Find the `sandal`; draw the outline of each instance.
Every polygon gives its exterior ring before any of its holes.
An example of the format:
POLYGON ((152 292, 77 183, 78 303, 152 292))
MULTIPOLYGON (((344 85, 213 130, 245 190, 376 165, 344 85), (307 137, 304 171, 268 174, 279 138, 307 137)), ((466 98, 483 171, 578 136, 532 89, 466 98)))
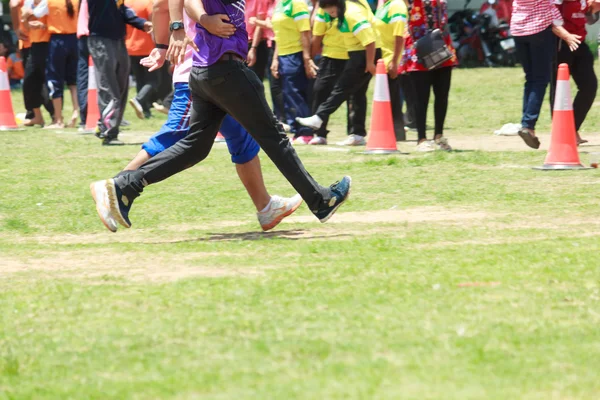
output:
POLYGON ((521 128, 518 133, 519 135, 524 141, 528 146, 534 149, 539 149, 540 145, 540 143, 539 138, 535 137, 532 130, 525 128, 521 128))

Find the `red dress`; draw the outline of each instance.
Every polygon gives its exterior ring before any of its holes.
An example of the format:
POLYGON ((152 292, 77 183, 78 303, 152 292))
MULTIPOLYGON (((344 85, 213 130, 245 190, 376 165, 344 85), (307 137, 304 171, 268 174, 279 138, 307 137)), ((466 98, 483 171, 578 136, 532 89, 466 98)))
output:
MULTIPOLYGON (((408 29, 408 35, 405 41, 405 50, 402 58, 400 70, 404 73, 422 71, 428 71, 428 69, 418 61, 415 48, 414 43, 425 35, 429 29, 425 8, 425 0, 409 0, 408 9, 409 14, 408 29)), ((450 67, 458 66, 458 61, 455 50, 452 45, 452 40, 449 34, 445 32, 448 22, 447 0, 430 0, 432 10, 434 30, 436 27, 444 32, 444 41, 453 54, 452 58, 437 68, 450 67), (438 15, 442 17, 440 22, 438 15)))

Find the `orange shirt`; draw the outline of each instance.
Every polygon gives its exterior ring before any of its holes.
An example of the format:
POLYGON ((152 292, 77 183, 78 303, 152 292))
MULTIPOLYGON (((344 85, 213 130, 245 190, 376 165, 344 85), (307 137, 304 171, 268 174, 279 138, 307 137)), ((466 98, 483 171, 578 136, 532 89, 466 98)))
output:
POLYGON ((73 6, 74 14, 72 18, 68 16, 66 2, 65 0, 47 0, 48 4, 48 31, 52 34, 72 34, 77 32, 77 28, 79 0, 71 0, 73 6))
MULTIPOLYGON (((150 34, 132 27, 131 25, 127 25, 126 46, 129 55, 134 56, 148 56, 154 47, 154 42, 150 34)), ((124 4, 134 10, 138 17, 149 20, 153 9, 153 0, 126 0, 124 4)))
MULTIPOLYGON (((46 29, 28 29, 28 35, 31 42, 32 43, 49 42, 50 36, 50 32, 46 29)), ((47 26, 47 16, 38 19, 36 18, 32 18, 33 21, 39 21, 47 26)))
POLYGON ((26 40, 20 40, 19 43, 19 49, 27 49, 31 47, 31 40, 29 36, 31 34, 29 34, 27 29, 24 25, 23 21, 21 21, 20 24, 20 30, 28 35, 28 39, 26 40))
POLYGON ((22 59, 17 54, 13 53, 7 59, 7 66, 10 79, 16 80, 20 80, 24 78, 24 68, 22 59))

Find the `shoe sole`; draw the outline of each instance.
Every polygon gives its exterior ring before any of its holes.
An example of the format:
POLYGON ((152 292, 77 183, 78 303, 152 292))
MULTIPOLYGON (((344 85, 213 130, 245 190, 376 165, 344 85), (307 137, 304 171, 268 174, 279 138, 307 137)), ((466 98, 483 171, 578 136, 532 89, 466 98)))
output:
POLYGON ((130 98, 129 103, 132 107, 133 108, 136 115, 139 119, 145 119, 145 117, 143 113, 143 110, 138 109, 134 99, 131 99, 130 98))
POLYGON ((320 219, 320 222, 323 223, 327 222, 336 212, 338 208, 342 206, 350 197, 351 191, 352 178, 348 177, 350 182, 349 183, 349 187, 347 195, 342 202, 341 202, 336 206, 334 208, 330 213, 329 215, 322 219, 320 219))
POLYGON ((289 216, 293 213, 302 205, 303 201, 302 199, 297 205, 289 210, 288 211, 277 218, 272 222, 268 225, 264 226, 261 225, 262 230, 266 232, 274 228, 285 218, 289 216))
POLYGON ((528 147, 535 149, 539 149, 540 145, 540 143, 539 138, 535 137, 531 134, 529 132, 523 131, 522 130, 518 132, 518 134, 522 139, 528 147))
POLYGON ((106 221, 104 217, 102 215, 98 205, 98 201, 96 193, 94 186, 95 186, 93 182, 91 185, 90 183, 90 191, 93 199, 96 206, 97 213, 101 221, 107 229, 113 233, 117 231, 117 227, 113 230, 106 221))
POLYGON ((132 224, 128 224, 122 216, 120 210, 115 186, 113 178, 106 181, 106 188, 108 193, 110 210, 113 216, 117 222, 126 228, 130 228, 132 224))

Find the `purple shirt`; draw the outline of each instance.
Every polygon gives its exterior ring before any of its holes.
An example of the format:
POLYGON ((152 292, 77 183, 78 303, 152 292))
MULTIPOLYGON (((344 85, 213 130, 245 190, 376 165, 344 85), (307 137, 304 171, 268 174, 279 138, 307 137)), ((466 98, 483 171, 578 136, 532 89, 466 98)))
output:
POLYGON ((204 67, 209 66, 215 63, 227 52, 231 52, 237 54, 245 60, 248 52, 248 36, 245 23, 245 0, 236 0, 231 3, 228 2, 233 0, 224 0, 227 5, 221 0, 202 0, 205 10, 208 15, 225 14, 229 16, 230 21, 236 28, 235 34, 229 39, 220 38, 211 34, 203 27, 199 24, 196 24, 196 34, 194 41, 200 51, 193 53, 193 67, 204 67))

